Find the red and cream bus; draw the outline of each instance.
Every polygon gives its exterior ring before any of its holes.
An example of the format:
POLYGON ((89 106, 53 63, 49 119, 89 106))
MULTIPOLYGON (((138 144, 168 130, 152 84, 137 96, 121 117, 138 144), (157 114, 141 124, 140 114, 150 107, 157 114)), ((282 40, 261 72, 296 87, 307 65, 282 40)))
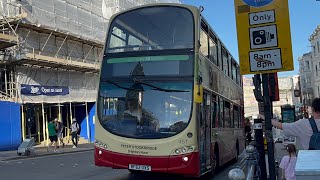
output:
POLYGON ((110 20, 101 68, 99 89, 97 100, 97 112, 95 124, 95 165, 128 170, 133 173, 145 171, 178 174, 189 176, 200 176, 207 173, 212 173, 220 166, 231 160, 236 159, 244 147, 245 142, 243 127, 243 96, 242 81, 239 71, 239 66, 218 37, 201 15, 201 9, 189 5, 173 4, 152 4, 131 9, 114 15, 110 20))

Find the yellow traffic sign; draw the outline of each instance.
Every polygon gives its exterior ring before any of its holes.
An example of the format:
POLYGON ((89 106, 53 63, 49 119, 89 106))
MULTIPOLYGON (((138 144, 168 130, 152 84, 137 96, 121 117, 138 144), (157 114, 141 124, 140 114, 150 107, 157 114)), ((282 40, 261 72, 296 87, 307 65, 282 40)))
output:
POLYGON ((235 9, 237 26, 238 44, 240 67, 240 72, 242 75, 247 74, 272 73, 277 72, 294 70, 291 39, 288 4, 288 0, 235 0, 235 9))

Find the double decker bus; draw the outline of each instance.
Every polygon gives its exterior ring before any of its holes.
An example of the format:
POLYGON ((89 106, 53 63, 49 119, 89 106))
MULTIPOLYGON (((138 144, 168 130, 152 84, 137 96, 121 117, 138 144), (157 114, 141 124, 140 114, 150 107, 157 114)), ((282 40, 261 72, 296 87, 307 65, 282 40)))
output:
POLYGON ((178 4, 153 4, 134 8, 114 15, 110 20, 101 68, 100 79, 97 101, 97 112, 95 124, 95 165, 109 167, 117 169, 128 169, 133 173, 140 173, 144 171, 178 174, 198 177, 208 173, 214 173, 217 168, 231 160, 236 160, 240 152, 244 149, 245 141, 243 126, 243 96, 242 81, 239 72, 239 66, 218 37, 202 16, 201 10, 193 6, 178 4))

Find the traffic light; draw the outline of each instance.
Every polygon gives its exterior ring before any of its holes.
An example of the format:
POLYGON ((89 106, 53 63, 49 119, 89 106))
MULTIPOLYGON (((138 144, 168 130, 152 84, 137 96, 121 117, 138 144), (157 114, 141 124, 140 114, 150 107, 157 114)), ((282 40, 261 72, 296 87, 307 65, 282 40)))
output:
POLYGON ((255 74, 253 78, 251 79, 253 79, 253 83, 255 87, 255 89, 253 90, 255 97, 258 102, 262 102, 263 100, 262 94, 261 91, 261 78, 260 74, 255 74))
POLYGON ((280 100, 279 96, 279 92, 278 81, 277 73, 269 73, 268 78, 269 76, 269 90, 270 100, 273 101, 278 101, 280 100))

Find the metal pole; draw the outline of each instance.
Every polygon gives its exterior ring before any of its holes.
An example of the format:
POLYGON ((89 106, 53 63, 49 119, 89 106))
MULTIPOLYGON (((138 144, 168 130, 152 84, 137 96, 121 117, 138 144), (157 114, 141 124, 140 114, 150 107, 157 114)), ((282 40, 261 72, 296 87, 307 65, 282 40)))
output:
POLYGON ((21 105, 22 111, 22 124, 21 122, 22 128, 22 139, 24 140, 26 138, 25 131, 25 118, 24 107, 25 106, 21 105))
POLYGON ((274 151, 273 136, 272 132, 271 115, 271 104, 269 92, 269 74, 262 74, 263 93, 264 101, 264 108, 265 120, 265 124, 266 128, 265 135, 267 141, 268 157, 269 170, 270 180, 276 180, 275 167, 274 151))
POLYGON ((68 34, 64 39, 62 43, 59 48, 54 57, 56 58, 58 55, 58 54, 60 51, 62 47, 68 36, 68 34))
POLYGON ((261 172, 261 176, 260 179, 267 179, 266 165, 265 156, 264 146, 263 133, 262 119, 254 119, 254 132, 255 136, 256 148, 259 154, 258 164, 259 164, 261 172))
POLYGON ((40 55, 41 53, 44 49, 48 42, 53 32, 52 30, 51 32, 47 39, 45 43, 41 49, 41 51, 39 53, 40 55))
POLYGON ((92 142, 91 141, 90 132, 89 117, 88 112, 88 107, 87 102, 85 103, 86 109, 86 116, 87 130, 88 143, 92 142))
POLYGON ((48 117, 46 117, 46 122, 45 120, 46 126, 46 143, 48 147, 49 142, 49 138, 48 125, 48 117))
POLYGON ((40 117, 38 109, 39 110, 37 107, 36 113, 37 123, 36 128, 37 126, 37 135, 38 133, 37 137, 38 135, 38 141, 40 144, 40 117))
POLYGON ((62 104, 58 103, 58 119, 62 121, 61 107, 61 105, 62 104))
POLYGON ((72 103, 70 101, 70 122, 72 125, 72 117, 73 119, 72 112, 72 103))
MULTIPOLYGON (((72 104, 70 101, 70 126, 71 126, 72 122, 72 117, 73 119, 72 114, 72 104)), ((68 132, 68 139, 71 139, 69 138, 70 134, 68 130, 68 132)), ((72 127, 70 127, 68 127, 70 128, 72 127)))
POLYGON ((10 97, 12 101, 13 99, 13 93, 14 95, 13 90, 14 86, 13 85, 13 70, 11 66, 10 75, 10 97))
POLYGON ((5 71, 4 75, 5 81, 5 89, 6 95, 8 95, 8 91, 7 82, 7 69, 5 64, 4 72, 5 71))
POLYGON ((43 141, 45 141, 44 145, 46 145, 46 125, 45 116, 44 109, 44 105, 42 102, 42 112, 43 126, 43 141))

